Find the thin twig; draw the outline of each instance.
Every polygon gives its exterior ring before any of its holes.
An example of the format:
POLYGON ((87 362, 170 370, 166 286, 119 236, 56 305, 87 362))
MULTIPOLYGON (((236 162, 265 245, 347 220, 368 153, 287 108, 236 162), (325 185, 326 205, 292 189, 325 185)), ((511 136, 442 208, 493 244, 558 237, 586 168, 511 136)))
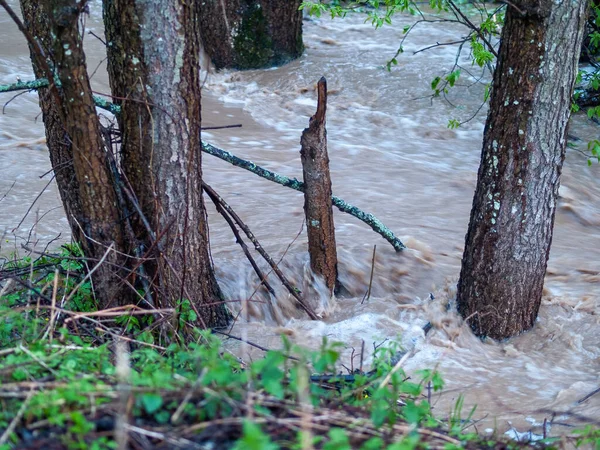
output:
POLYGON ((217 210, 223 217, 230 227, 236 239, 236 241, 241 247, 243 251, 256 273, 261 283, 274 298, 275 296, 275 292, 271 285, 268 283, 267 278, 263 273, 252 256, 247 246, 241 237, 232 219, 223 206, 222 201, 224 200, 219 196, 216 193, 210 186, 203 182, 203 189, 211 199, 215 205, 217 210))
POLYGON ((469 40, 467 38, 456 41, 448 42, 443 43, 437 42, 434 44, 427 46, 413 52, 413 55, 423 52, 430 49, 444 46, 460 44, 464 43, 469 40))
POLYGON ((414 349, 405 354, 394 366, 382 381, 379 386, 379 390, 380 389, 387 385, 394 373, 395 373, 401 368, 405 361, 411 357, 414 351, 414 349))
POLYGON ((54 179, 55 175, 53 175, 44 187, 38 194, 30 205, 18 224, 10 231, 13 233, 21 226, 33 208, 36 203, 39 199, 45 192, 54 179))
POLYGON ((17 413, 11 421, 11 422, 0 437, 0 446, 4 445, 14 431, 17 425, 20 421, 31 399, 36 392, 32 386, 27 396, 21 405, 17 413))
MULTIPOLYGON (((216 334, 222 335, 235 340, 245 343, 249 345, 265 352, 267 352, 271 350, 267 348, 260 345, 236 336, 232 335, 231 334, 214 329, 212 329, 212 332, 216 334)), ((285 355, 287 358, 292 360, 299 361, 299 359, 290 355, 285 355)))
POLYGON ((576 402, 579 404, 582 403, 590 398, 595 395, 599 393, 600 393, 600 387, 599 387, 576 402))
POLYGON ((498 58, 498 53, 482 32, 480 28, 476 27, 465 15, 456 5, 452 0, 448 0, 449 5, 456 11, 470 28, 475 31, 482 40, 486 45, 488 47, 488 51, 494 55, 494 57, 498 58))
POLYGON ((65 304, 69 302, 77 292, 82 285, 87 281, 100 266, 104 262, 108 255, 113 249, 115 243, 111 243, 100 260, 98 262, 85 276, 80 282, 73 290, 66 299, 65 304))
POLYGON ((238 128, 242 127, 242 124, 235 124, 231 125, 215 126, 201 127, 201 131, 210 130, 228 129, 231 128, 238 128))
POLYGON ((294 297, 312 320, 318 320, 318 316, 314 312, 311 307, 307 304, 298 292, 298 290, 294 287, 290 283, 274 261, 266 252, 250 230, 230 206, 209 186, 206 183, 202 182, 202 186, 205 191, 211 195, 214 195, 222 206, 244 232, 254 245, 256 249, 259 253, 267 262, 293 297, 294 297))
POLYGON ((368 289, 363 298, 361 302, 361 306, 365 301, 366 300, 367 302, 370 298, 371 294, 372 284, 374 273, 375 262, 376 252, 376 245, 374 245, 373 252, 372 261, 372 265, 371 269, 370 278, 368 289))
POLYGON ((54 325, 57 313, 55 313, 57 292, 58 288, 58 283, 59 273, 58 269, 55 269, 53 284, 53 290, 51 306, 50 314, 50 318, 48 327, 42 338, 43 341, 48 335, 50 341, 52 340, 53 332, 54 325))
POLYGON ((4 104, 2 110, 2 114, 5 114, 6 107, 13 101, 17 98, 31 91, 22 91, 16 94, 7 101, 4 104))

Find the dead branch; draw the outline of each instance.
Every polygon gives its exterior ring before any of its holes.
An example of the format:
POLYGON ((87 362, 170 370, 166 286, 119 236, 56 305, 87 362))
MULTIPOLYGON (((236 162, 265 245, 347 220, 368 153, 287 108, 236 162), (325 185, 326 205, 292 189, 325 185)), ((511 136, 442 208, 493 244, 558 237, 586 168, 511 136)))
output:
POLYGON ((203 189, 214 203, 217 210, 223 217, 230 227, 236 239, 236 241, 241 247, 243 251, 256 273, 260 281, 261 285, 265 287, 270 294, 275 298, 275 292, 267 280, 267 276, 263 274, 262 270, 258 266, 251 254, 247 246, 241 237, 233 220, 225 209, 221 203, 221 198, 216 194, 214 190, 204 183, 203 184, 203 189))
MULTIPOLYGON (((263 168, 253 162, 242 159, 230 153, 203 141, 202 144, 202 151, 211 155, 219 158, 233 165, 247 170, 261 177, 297 191, 304 192, 304 183, 294 178, 292 179, 263 168)), ((368 225, 390 243, 394 247, 396 251, 400 251, 406 248, 404 244, 377 218, 371 214, 365 212, 336 196, 332 196, 332 203, 341 211, 354 216, 368 225)))
MULTIPOLYGON (((201 150, 206 153, 219 158, 235 166, 240 167, 252 172, 261 177, 301 192, 304 192, 304 184, 296 179, 292 179, 263 168, 250 161, 244 160, 230 153, 203 141, 201 150)), ((341 211, 354 216, 368 225, 390 243, 396 251, 401 251, 407 247, 376 217, 369 213, 365 212, 336 196, 332 196, 332 203, 341 211)), ((45 79, 40 79, 29 82, 20 82, 10 85, 0 85, 0 93, 25 89, 34 90, 48 86, 48 81, 45 79)), ((95 104, 98 108, 104 109, 116 115, 120 113, 121 107, 95 95, 93 97, 95 104)))
POLYGON ((297 289, 290 284, 290 283, 274 261, 266 252, 253 234, 233 209, 209 186, 203 182, 202 186, 209 196, 214 195, 225 210, 243 231, 254 245, 256 249, 272 268, 283 284, 294 298, 298 301, 299 305, 302 307, 312 320, 318 320, 318 317, 309 305, 307 305, 297 289))
POLYGON ((303 172, 304 188, 304 209, 307 225, 308 244, 311 268, 314 273, 323 278, 330 293, 338 293, 340 288, 337 268, 338 264, 332 204, 332 191, 327 148, 326 114, 327 100, 327 85, 325 77, 321 77, 317 85, 318 95, 317 111, 310 119, 308 128, 304 129, 301 136, 301 148, 300 153, 303 172))

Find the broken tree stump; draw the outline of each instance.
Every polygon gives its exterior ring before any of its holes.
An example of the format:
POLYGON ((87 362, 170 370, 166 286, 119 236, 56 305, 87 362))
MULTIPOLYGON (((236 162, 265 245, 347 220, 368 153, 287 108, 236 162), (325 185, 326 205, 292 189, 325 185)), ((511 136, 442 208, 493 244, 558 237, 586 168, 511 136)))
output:
POLYGON ((327 96, 326 78, 322 77, 318 83, 318 101, 316 113, 310 118, 309 127, 304 130, 301 137, 301 159, 303 170, 305 202, 304 206, 307 228, 311 269, 315 273, 323 277, 330 292, 338 292, 339 286, 337 268, 337 256, 332 204, 332 192, 327 149, 327 134, 325 125, 327 96))

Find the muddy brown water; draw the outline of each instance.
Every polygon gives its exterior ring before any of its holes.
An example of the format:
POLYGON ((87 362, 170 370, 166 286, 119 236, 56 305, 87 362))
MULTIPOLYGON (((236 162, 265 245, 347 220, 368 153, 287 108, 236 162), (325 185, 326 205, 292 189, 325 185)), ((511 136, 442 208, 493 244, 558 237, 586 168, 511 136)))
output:
MULTIPOLYGON (((449 46, 412 54, 428 44, 454 40, 462 29, 450 24, 429 24, 416 29, 391 73, 381 68, 396 50, 407 17, 398 17, 396 26, 377 31, 359 17, 342 20, 305 20, 305 56, 283 67, 269 70, 209 74, 203 93, 203 118, 206 126, 242 123, 242 128, 204 132, 204 139, 279 173, 300 178, 299 138, 316 106, 315 82, 324 74, 330 89, 327 122, 334 194, 377 216, 408 244, 409 250, 397 255, 389 244, 356 219, 335 211, 335 220, 340 259, 340 277, 350 296, 334 300, 316 293, 310 300, 323 316, 323 321, 307 321, 280 287, 278 304, 270 308, 264 303, 250 303, 247 314, 237 322, 232 332, 271 349, 279 347, 282 332, 299 344, 318 349, 323 337, 345 343, 342 361, 349 366, 351 352, 366 341, 366 364, 370 361, 373 343, 395 338, 416 353, 404 365, 409 373, 421 368, 438 368, 447 383, 443 392, 432 397, 436 412, 445 417, 460 394, 465 395, 465 413, 477 403, 478 430, 542 433, 542 422, 555 416, 549 435, 561 435, 584 423, 600 421, 600 394, 578 405, 576 401, 600 386, 600 293, 600 165, 586 166, 586 140, 598 138, 598 127, 579 114, 572 119, 570 133, 583 141, 567 151, 544 298, 538 321, 532 331, 503 343, 483 342, 473 337, 453 311, 445 312, 444 305, 453 297, 479 162, 485 111, 455 131, 446 127, 449 118, 467 119, 477 109, 484 89, 474 81, 479 74, 465 57, 461 87, 448 94, 451 103, 429 99, 431 78, 454 64, 455 47, 449 46), (371 298, 361 302, 368 286, 374 244, 377 248, 371 298), (435 327, 425 338, 420 328, 429 320, 435 327)), ((68 228, 54 184, 49 183, 49 162, 35 93, 26 93, 8 103, 0 117, 0 228, 4 255, 26 243, 40 249, 59 235, 53 246, 68 239, 68 228)), ((281 265, 302 289, 311 283, 303 224, 302 196, 205 154, 204 178, 230 203, 276 260, 285 255, 281 265)), ((248 299, 258 283, 225 223, 210 209, 212 252, 224 292, 232 299, 248 299)), ((0 84, 32 77, 25 41, 5 13, 0 11, 0 84)), ((90 72, 104 58, 102 44, 89 35, 85 37, 90 72)), ((99 2, 92 2, 88 28, 101 35, 99 2)), ((228 348, 245 359, 257 358, 261 351, 229 342, 228 348)), ((94 90, 109 92, 103 62, 93 78, 94 90)), ((5 104, 12 96, 3 93, 0 99, 5 104)))

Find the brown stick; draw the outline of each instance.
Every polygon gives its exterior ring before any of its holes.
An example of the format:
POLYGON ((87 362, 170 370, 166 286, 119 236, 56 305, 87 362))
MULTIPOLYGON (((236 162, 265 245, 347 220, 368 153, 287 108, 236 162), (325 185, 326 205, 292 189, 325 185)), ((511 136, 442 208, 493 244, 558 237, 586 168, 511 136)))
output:
POLYGON ((327 134, 325 125, 326 115, 327 91, 326 79, 322 77, 318 83, 318 101, 316 114, 310 118, 309 127, 303 131, 301 139, 301 158, 303 169, 305 202, 304 207, 306 219, 311 269, 317 274, 323 277, 330 292, 337 292, 339 288, 337 265, 337 256, 331 196, 332 192, 327 149, 327 134))
POLYGON ((365 301, 366 300, 367 302, 370 298, 374 273, 374 268, 376 253, 376 245, 374 245, 373 252, 372 260, 372 264, 369 283, 368 289, 363 298, 361 302, 361 306, 365 301))
POLYGON ((218 199, 220 204, 231 217, 244 232, 253 244, 258 252, 272 268, 282 283, 288 290, 292 296, 296 299, 301 307, 302 307, 312 320, 318 320, 318 317, 309 305, 304 300, 297 289, 293 287, 279 268, 278 266, 262 247, 254 235, 237 214, 210 186, 203 182, 202 183, 202 187, 207 193, 211 192, 218 199))
POLYGON ((204 190, 214 203, 217 210, 224 218, 230 227, 235 237, 237 242, 241 247, 243 251, 256 273, 261 283, 274 298, 276 296, 274 290, 268 282, 267 277, 258 266, 245 243, 241 237, 231 217, 223 207, 218 196, 215 195, 215 191, 211 189, 209 190, 203 187, 204 190))
POLYGON ((582 403, 593 396, 599 393, 600 393, 600 388, 598 388, 593 391, 577 401, 578 404, 582 403))

